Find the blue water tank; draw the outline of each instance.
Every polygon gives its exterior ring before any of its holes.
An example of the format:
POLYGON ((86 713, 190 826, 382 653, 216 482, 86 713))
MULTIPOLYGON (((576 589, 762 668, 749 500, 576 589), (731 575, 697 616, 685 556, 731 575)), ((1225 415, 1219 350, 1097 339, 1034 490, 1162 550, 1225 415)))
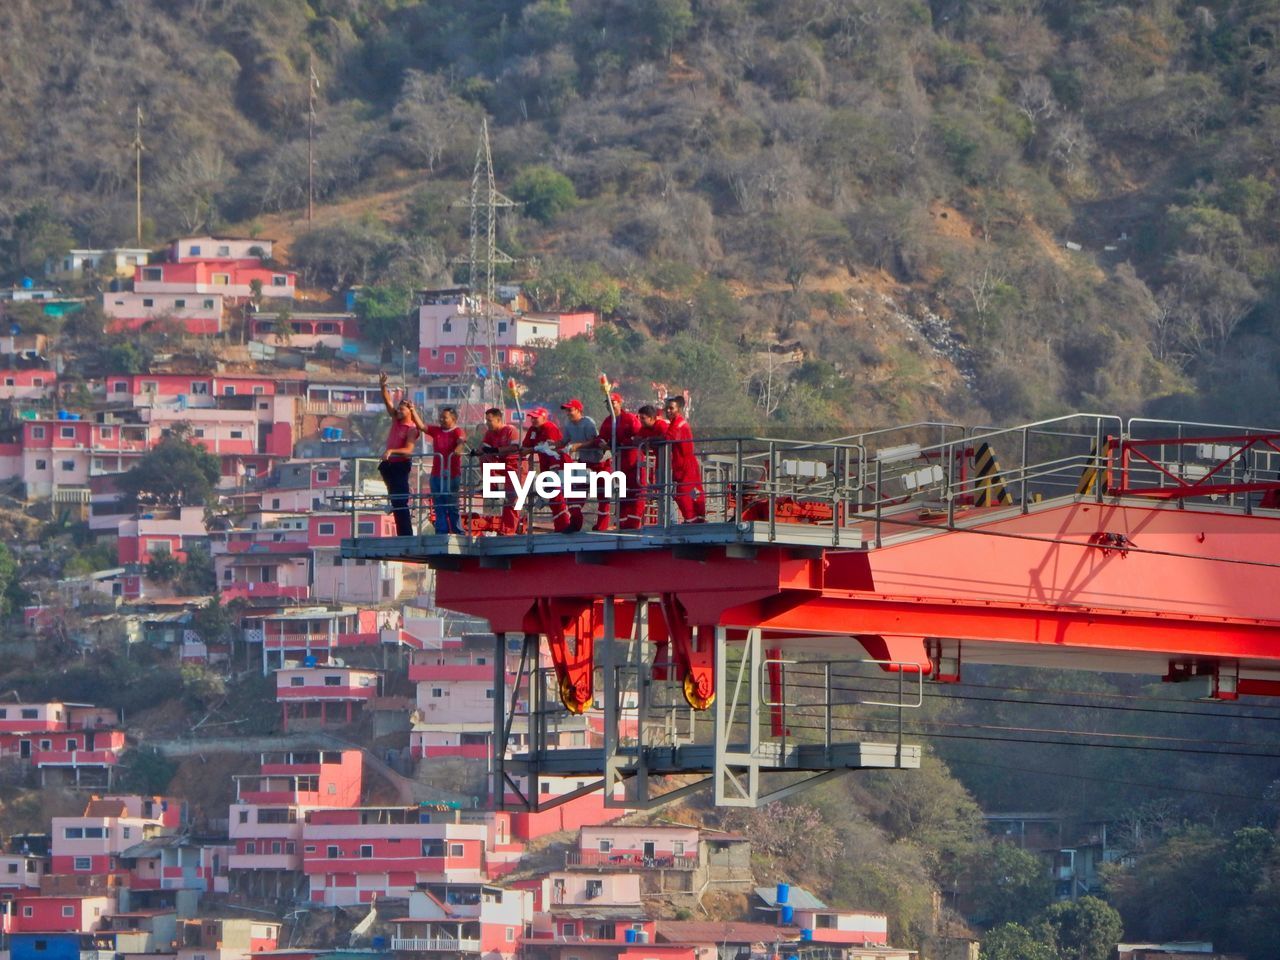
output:
POLYGON ((806 942, 811 942, 813 939, 813 929, 809 928, 802 928, 800 932, 801 934, 801 941, 806 942))
POLYGON ((371 941, 372 948, 375 950, 385 950, 387 945, 387 938, 384 936, 374 936, 371 941))
POLYGON ((29 290, 34 288, 34 283, 31 277, 23 277, 21 280, 21 287, 25 290, 29 290))
POLYGON ((628 944, 635 944, 637 941, 637 930, 628 928, 624 931, 624 942, 628 944))
POLYGON ((81 421, 81 414, 75 413, 69 413, 67 419, 71 421, 81 421))
POLYGON ((325 441, 333 440, 332 434, 333 428, 329 427, 324 427, 321 431, 321 438, 325 441))
POLYGON ((336 441, 341 441, 343 438, 343 428, 333 428, 333 439, 336 441))
POLYGON ((789 883, 778 882, 776 890, 776 902, 780 905, 789 903, 789 883))
POLYGON ((57 410, 57 419, 61 421, 66 421, 68 418, 68 412, 65 410, 57 410))
POLYGON ((794 907, 790 904, 782 904, 780 912, 780 924, 790 925, 794 919, 794 907))
POLYGON ((313 655, 306 655, 303 662, 304 667, 315 667, 317 664, 317 658, 313 655))

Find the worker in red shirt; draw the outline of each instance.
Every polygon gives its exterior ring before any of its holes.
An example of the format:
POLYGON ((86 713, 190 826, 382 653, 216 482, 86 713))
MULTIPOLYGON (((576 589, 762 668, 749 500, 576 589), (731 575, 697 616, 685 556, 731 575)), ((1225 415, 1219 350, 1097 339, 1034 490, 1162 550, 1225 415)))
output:
POLYGON ((386 485, 398 536, 413 536, 412 515, 409 507, 410 493, 410 475, 414 450, 421 436, 420 422, 411 400, 404 396, 393 406, 389 392, 387 373, 381 373, 379 377, 380 388, 385 407, 392 421, 386 440, 385 453, 377 468, 386 485))
POLYGON ((521 472, 520 441, 518 430, 514 425, 506 423, 504 411, 495 407, 485 411, 486 431, 482 439, 482 446, 479 452, 483 462, 502 463, 504 467, 504 501, 501 515, 499 533, 503 535, 512 535, 517 532, 518 520, 514 506, 517 495, 513 480, 521 472))
MULTIPOLYGON (((637 415, 625 409, 623 397, 617 392, 610 394, 611 415, 602 422, 593 446, 609 451, 611 465, 605 468, 621 471, 625 477, 627 494, 620 500, 619 529, 638 529, 642 523, 643 508, 642 489, 645 482, 641 454, 638 446, 641 423, 637 415)), ((599 515, 593 530, 604 531, 609 530, 611 503, 603 498, 599 505, 599 515)))
MULTIPOLYGON (((549 411, 543 407, 535 407, 525 415, 531 421, 520 447, 525 453, 537 455, 538 469, 545 471, 553 470, 563 465, 565 458, 557 449, 563 438, 560 429, 549 417, 549 411)), ((568 505, 561 489, 549 500, 554 530, 561 533, 573 533, 581 530, 583 522, 582 511, 579 505, 568 505)))
POLYGON ((466 440, 465 430, 458 426, 456 409, 444 406, 439 413, 438 424, 426 425, 423 432, 431 439, 434 453, 429 481, 433 507, 435 533, 440 534, 462 534, 457 500, 461 474, 461 446, 466 440))
POLYGON ((706 504, 700 464, 694 452, 694 440, 691 428, 684 416, 685 398, 679 395, 666 397, 664 409, 669 425, 666 438, 670 446, 671 479, 674 486, 673 495, 683 521, 689 523, 705 523, 706 504))
POLYGON ((639 492, 638 515, 643 520, 649 499, 656 492, 661 496, 660 486, 663 481, 664 471, 663 465, 667 456, 665 441, 670 426, 654 406, 647 404, 636 410, 640 428, 635 435, 638 449, 638 471, 641 482, 637 488, 639 492))

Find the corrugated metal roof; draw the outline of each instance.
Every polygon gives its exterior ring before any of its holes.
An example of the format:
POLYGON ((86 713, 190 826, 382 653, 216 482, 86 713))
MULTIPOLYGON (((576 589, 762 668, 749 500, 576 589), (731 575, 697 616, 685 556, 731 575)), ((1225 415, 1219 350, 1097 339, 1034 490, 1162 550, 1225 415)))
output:
MULTIPOLYGON (((788 903, 796 909, 817 910, 827 909, 826 905, 815 896, 803 888, 792 885, 789 889, 788 903)), ((779 906, 776 899, 777 893, 776 887, 755 887, 754 892, 769 908, 775 908, 779 906)))

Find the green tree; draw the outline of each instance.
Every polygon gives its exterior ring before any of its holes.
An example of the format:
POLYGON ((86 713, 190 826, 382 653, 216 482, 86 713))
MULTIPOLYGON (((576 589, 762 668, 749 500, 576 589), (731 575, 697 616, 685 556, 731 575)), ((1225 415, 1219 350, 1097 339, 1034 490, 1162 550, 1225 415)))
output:
POLYGON ((1120 914, 1112 907, 1098 898, 1086 896, 1074 901, 1054 904, 1043 914, 1043 922, 1055 937, 1062 960, 1108 960, 1116 944, 1123 935, 1123 924, 1120 914))
POLYGON ((966 871, 978 917, 989 923, 1000 923, 1009 921, 1026 922, 1051 902, 1053 892, 1051 876, 1040 858, 1011 844, 998 842, 980 850, 972 859, 966 871))
POLYGON ((637 6, 638 25, 655 52, 665 57, 669 56, 674 46, 688 34, 695 22, 690 0, 643 0, 637 6))
POLYGON ((381 347, 385 357, 391 350, 408 348, 416 342, 417 331, 411 313, 412 293, 406 286, 395 284, 384 284, 367 287, 361 291, 356 303, 356 312, 361 322, 362 338, 381 347))
POLYGON ((46 261, 60 259, 74 244, 74 239, 67 225, 44 203, 39 203, 25 209, 14 218, 11 229, 9 247, 11 261, 19 276, 42 273, 46 261))
POLYGON ((1010 922, 995 927, 988 931, 981 941, 980 956, 981 960, 1060 960, 1060 955, 1053 944, 1045 941, 1044 934, 1014 922, 1010 922))
POLYGON ((213 494, 220 474, 218 458, 190 439, 189 424, 178 424, 168 432, 155 447, 141 458, 137 464, 119 478, 118 483, 124 503, 132 508, 144 503, 172 506, 193 505, 207 503, 213 494))
POLYGON ((513 198, 524 204, 523 210, 526 215, 544 224, 549 223, 561 213, 573 208, 579 202, 574 185, 569 178, 548 166, 540 165, 524 169, 511 184, 510 193, 513 198))
POLYGON ((177 771, 177 766, 174 762, 154 748, 141 747, 126 751, 122 756, 120 766, 121 780, 120 785, 122 789, 145 795, 160 795, 166 792, 177 771))
POLYGON ((14 608, 21 602, 22 594, 20 585, 18 564, 8 547, 0 542, 0 616, 6 616, 13 612, 14 608))

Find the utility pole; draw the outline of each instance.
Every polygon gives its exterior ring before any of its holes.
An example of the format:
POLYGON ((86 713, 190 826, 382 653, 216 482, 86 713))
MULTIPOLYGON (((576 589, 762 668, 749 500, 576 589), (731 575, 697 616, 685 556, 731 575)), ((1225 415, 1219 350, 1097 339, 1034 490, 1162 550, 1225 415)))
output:
POLYGON ((135 152, 135 209, 136 231, 136 245, 141 248, 142 242, 142 211, 141 188, 141 160, 144 147, 142 140, 142 113, 140 104, 136 104, 135 138, 131 145, 135 152))
POLYGON ((315 113, 315 97, 318 86, 318 79, 315 73, 313 63, 313 55, 309 50, 308 57, 308 153, 307 218, 308 222, 313 221, 314 207, 314 135, 315 113))
POLYGON ((484 406, 503 406, 503 381, 496 350, 495 272, 498 266, 516 262, 496 246, 498 210, 520 205, 496 189, 486 118, 482 123, 469 196, 454 205, 470 207, 470 245, 468 263, 467 331, 464 349, 465 365, 460 377, 459 388, 470 401, 470 388, 481 370, 480 399, 484 406))

